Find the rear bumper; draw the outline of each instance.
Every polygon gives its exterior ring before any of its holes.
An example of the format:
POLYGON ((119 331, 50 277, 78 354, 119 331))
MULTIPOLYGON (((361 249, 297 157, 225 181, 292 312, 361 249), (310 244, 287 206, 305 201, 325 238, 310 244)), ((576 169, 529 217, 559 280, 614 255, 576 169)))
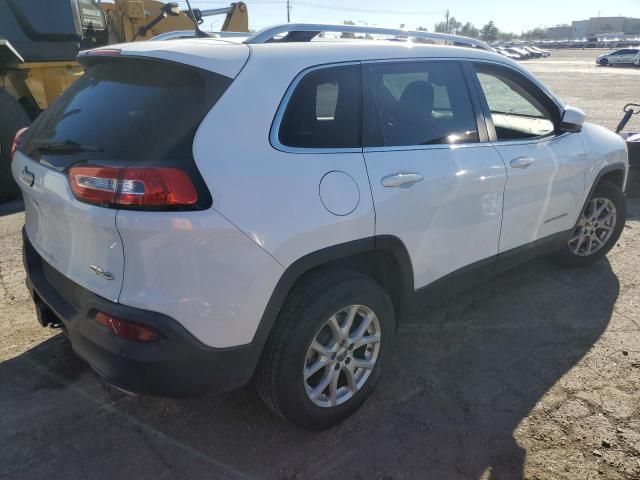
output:
POLYGON ((125 306, 112 302, 93 293, 72 281, 51 267, 35 250, 23 229, 23 259, 27 275, 26 284, 36 305, 39 320, 44 326, 48 323, 59 323, 70 341, 74 351, 110 382, 126 390, 144 394, 180 397, 198 395, 209 391, 220 392, 233 390, 243 386, 250 380, 259 352, 254 344, 222 349, 211 348, 201 343, 175 320, 162 314, 125 306), (119 338, 94 320, 96 311, 105 312, 119 318, 147 325, 159 332, 161 338, 153 342, 138 342, 119 338))

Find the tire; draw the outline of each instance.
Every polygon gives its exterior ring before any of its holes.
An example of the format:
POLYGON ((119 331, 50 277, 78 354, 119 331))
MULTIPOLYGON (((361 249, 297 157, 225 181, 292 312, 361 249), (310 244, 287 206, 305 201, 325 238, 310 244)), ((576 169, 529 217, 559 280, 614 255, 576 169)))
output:
POLYGON ((618 186, 610 182, 604 181, 597 185, 584 208, 569 241, 564 247, 555 254, 555 260, 562 265, 573 267, 578 267, 590 265, 601 259, 611 250, 618 240, 624 228, 626 216, 626 204, 624 194, 618 186), (611 221, 604 220, 608 210, 605 205, 607 200, 616 210, 610 214, 611 221), (593 217, 595 209, 605 208, 595 222, 593 217), (595 233, 591 235, 583 235, 581 240, 579 235, 584 234, 585 230, 595 233), (592 245, 596 248, 591 254, 589 251, 592 245), (599 237, 600 243, 592 238, 599 237), (604 230, 609 226, 612 230, 604 230))
POLYGON ((608 66, 609 64, 609 60, 605 58, 599 61, 599 65, 602 66, 608 66))
POLYGON ((255 375, 256 387, 261 397, 269 408, 293 424, 308 430, 322 430, 338 424, 358 409, 372 392, 380 376, 381 368, 390 350, 395 331, 395 316, 392 303, 386 291, 372 279, 355 272, 343 270, 333 270, 319 273, 306 278, 294 288, 288 297, 266 345, 255 375), (355 307, 355 314, 350 331, 351 337, 357 336, 358 328, 362 326, 366 315, 372 319, 368 312, 373 312, 377 321, 371 320, 370 326, 365 333, 369 339, 375 338, 376 324, 379 341, 353 350, 343 347, 336 351, 334 331, 327 325, 331 317, 337 318, 339 327, 346 327, 348 315, 355 307), (333 352, 324 356, 310 347, 314 340, 325 345, 334 345, 333 352), (332 389, 332 382, 324 390, 320 385, 338 371, 337 389, 332 389), (305 379, 304 370, 311 370, 316 362, 327 362, 325 366, 305 379), (369 359, 360 360, 374 365, 372 369, 354 368, 358 359, 371 355, 369 359), (357 386, 349 390, 347 381, 349 367, 355 371, 351 385, 357 386), (312 388, 321 391, 312 401, 312 388), (333 402, 330 394, 332 390, 336 392, 333 402), (345 307, 353 307, 344 312, 345 307))
POLYGON ((0 88, 0 203, 9 200, 18 196, 19 192, 19 187, 15 182, 11 173, 11 148, 15 134, 19 129, 30 124, 29 118, 24 110, 16 100, 4 90, 0 88))

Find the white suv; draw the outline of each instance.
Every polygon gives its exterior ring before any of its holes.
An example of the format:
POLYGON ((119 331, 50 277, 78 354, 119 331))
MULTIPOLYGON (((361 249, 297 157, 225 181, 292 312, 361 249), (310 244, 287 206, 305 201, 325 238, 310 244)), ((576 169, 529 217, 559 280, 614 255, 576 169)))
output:
MULTIPOLYGON (((586 123, 580 111, 566 106, 531 74, 511 60, 479 48, 379 40, 311 40, 321 31, 343 31, 352 27, 286 25, 261 32, 245 40, 195 39, 135 43, 89 51, 79 57, 87 72, 25 132, 17 136, 12 169, 25 197, 24 259, 40 323, 62 327, 77 354, 113 383, 128 391, 175 396, 236 389, 255 378, 259 392, 272 409, 297 425, 313 429, 329 427, 356 410, 371 392, 389 352, 402 308, 416 293, 432 298, 453 293, 538 255, 552 253, 565 265, 587 265, 604 256, 619 238, 625 219, 624 189, 628 161, 624 141, 606 129, 586 123)), ((456 45, 474 42, 455 37, 456 45)))

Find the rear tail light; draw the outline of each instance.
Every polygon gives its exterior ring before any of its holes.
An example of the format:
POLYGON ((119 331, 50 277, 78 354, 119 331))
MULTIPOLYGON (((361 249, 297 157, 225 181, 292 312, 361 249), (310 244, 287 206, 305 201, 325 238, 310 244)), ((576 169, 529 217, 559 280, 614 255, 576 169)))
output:
POLYGON ((129 340, 144 342, 156 341, 159 337, 158 332, 147 326, 133 322, 126 321, 112 316, 103 312, 98 312, 95 316, 96 322, 105 327, 118 337, 129 340))
POLYGON ((73 193, 81 201, 102 205, 149 207, 158 207, 191 206, 197 204, 198 198, 195 187, 189 177, 184 171, 174 168, 118 168, 95 166, 72 167, 69 171, 69 179, 73 193))
POLYGON ((10 158, 13 158, 15 152, 19 149, 21 140, 28 128, 29 127, 24 127, 17 131, 14 137, 11 148, 11 152, 10 158))

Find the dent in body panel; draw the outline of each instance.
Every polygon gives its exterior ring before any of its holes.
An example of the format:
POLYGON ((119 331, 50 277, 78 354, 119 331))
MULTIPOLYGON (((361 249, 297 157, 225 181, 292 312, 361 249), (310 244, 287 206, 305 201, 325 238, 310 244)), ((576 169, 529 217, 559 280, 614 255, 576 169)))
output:
POLYGON ((96 294, 113 301, 117 301, 124 269, 121 242, 116 229, 116 210, 104 208, 78 201, 73 195, 66 175, 37 163, 21 152, 17 152, 12 163, 12 170, 18 184, 22 189, 25 206, 25 227, 28 237, 34 248, 53 268, 80 285, 96 294), (26 166, 35 177, 31 186, 20 180, 19 176, 26 166), (113 274, 112 279, 96 275, 90 268, 91 264, 113 274))

